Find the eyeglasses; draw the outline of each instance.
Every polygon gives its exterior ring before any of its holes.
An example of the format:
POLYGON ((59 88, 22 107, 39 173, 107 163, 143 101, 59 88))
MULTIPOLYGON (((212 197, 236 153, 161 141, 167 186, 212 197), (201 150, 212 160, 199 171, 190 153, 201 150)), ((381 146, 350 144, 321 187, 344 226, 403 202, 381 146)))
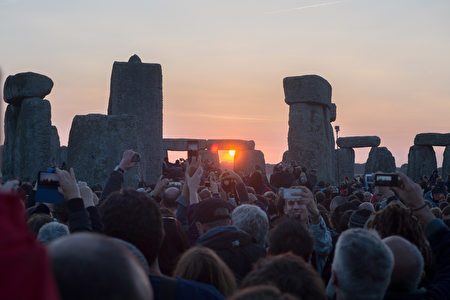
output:
POLYGON ((299 199, 297 200, 288 200, 287 203, 289 206, 294 206, 295 203, 299 205, 301 205, 306 204, 305 200, 301 200, 299 199))

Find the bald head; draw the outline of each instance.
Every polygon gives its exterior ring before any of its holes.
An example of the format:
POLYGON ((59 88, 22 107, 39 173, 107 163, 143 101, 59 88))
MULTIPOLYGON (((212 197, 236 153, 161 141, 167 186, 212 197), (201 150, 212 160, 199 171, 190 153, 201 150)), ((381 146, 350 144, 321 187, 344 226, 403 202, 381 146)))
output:
POLYGON ((135 257, 123 246, 109 238, 94 234, 86 233, 78 233, 61 238, 50 243, 48 249, 52 264, 53 273, 57 283, 62 300, 73 299, 153 299, 153 293, 148 279, 142 267, 135 257))
POLYGON ((422 255, 416 246, 402 237, 398 236, 391 236, 382 240, 391 250, 394 256, 394 270, 393 268, 389 289, 393 291, 410 292, 416 290, 421 280, 424 266, 424 261, 422 255))

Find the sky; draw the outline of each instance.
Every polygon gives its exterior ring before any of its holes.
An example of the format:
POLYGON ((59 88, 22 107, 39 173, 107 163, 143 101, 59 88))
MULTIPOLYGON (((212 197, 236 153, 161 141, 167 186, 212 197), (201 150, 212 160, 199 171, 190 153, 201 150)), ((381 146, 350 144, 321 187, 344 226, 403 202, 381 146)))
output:
MULTIPOLYGON (((397 166, 407 162, 408 150, 418 132, 450 132, 450 0, 344 0, 340 1, 246 0, 213 1, 209 0, 95 1, 42 0, 38 1, 0 0, 0 65, 4 76, 29 71, 45 74, 54 80, 54 88, 47 98, 52 104, 52 122, 58 129, 62 145, 67 145, 73 115, 107 112, 111 71, 113 61, 127 61, 131 55, 138 54, 144 63, 161 63, 163 72, 163 137, 253 139, 257 149, 262 150, 268 163, 278 163, 287 147, 288 106, 284 101, 282 82, 284 77, 311 74, 321 75, 332 84, 332 100, 337 106, 337 119, 332 125, 340 125, 340 136, 377 135, 395 157, 397 166)), ((369 149, 356 149, 356 162, 366 162, 369 149)), ((442 164, 443 147, 436 147, 438 166, 442 164)))

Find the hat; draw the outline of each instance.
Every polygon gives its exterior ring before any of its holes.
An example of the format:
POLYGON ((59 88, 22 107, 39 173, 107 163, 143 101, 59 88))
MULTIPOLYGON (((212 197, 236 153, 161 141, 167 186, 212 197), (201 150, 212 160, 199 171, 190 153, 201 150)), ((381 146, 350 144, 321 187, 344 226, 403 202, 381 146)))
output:
POLYGON ((446 194, 445 189, 439 186, 437 186, 433 188, 431 192, 433 193, 431 194, 444 194, 444 195, 446 194))
POLYGON ((371 215, 373 213, 369 210, 365 209, 359 209, 355 211, 354 211, 350 217, 348 227, 351 228, 363 228, 365 224, 371 215))
POLYGON ((195 206, 193 216, 193 222, 199 222, 203 224, 212 222, 224 219, 231 219, 230 212, 230 208, 228 204, 224 201, 219 199, 209 199, 202 201, 195 206))

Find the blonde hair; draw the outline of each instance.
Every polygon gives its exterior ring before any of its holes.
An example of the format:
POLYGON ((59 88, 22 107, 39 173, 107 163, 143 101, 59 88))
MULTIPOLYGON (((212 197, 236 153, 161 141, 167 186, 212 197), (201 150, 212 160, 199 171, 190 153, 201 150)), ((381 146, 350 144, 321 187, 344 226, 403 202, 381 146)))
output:
POLYGON ((202 247, 194 247, 185 252, 181 257, 177 264, 173 274, 174 277, 181 277, 185 279, 192 280, 208 284, 213 286, 226 297, 231 296, 234 292, 236 288, 236 283, 235 278, 231 270, 215 252, 208 248, 202 247))

